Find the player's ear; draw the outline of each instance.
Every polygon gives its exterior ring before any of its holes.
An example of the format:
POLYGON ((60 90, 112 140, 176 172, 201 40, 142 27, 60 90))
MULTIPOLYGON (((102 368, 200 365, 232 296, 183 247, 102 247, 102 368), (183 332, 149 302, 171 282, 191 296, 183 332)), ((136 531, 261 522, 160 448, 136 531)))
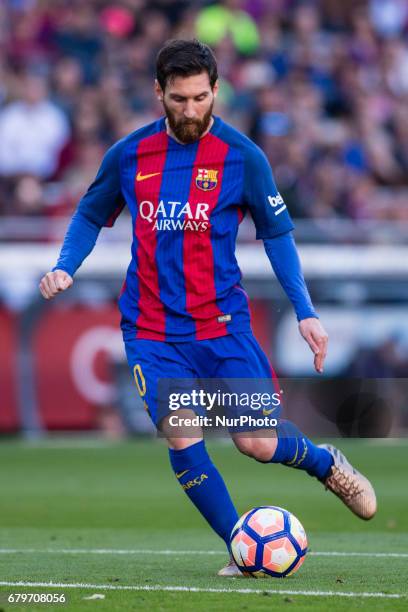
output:
POLYGON ((213 87, 212 90, 214 97, 214 98, 218 96, 217 95, 219 90, 219 83, 218 78, 216 82, 215 82, 213 87))
POLYGON ((157 79, 155 79, 154 88, 156 96, 160 102, 161 100, 162 102, 164 95, 164 93, 157 79))

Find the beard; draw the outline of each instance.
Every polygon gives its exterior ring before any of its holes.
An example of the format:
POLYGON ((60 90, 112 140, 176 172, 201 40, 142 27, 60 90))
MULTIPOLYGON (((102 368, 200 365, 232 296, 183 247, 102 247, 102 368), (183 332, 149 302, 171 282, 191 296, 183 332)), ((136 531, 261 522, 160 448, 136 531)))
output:
POLYGON ((177 121, 174 115, 163 100, 163 104, 170 128, 178 140, 184 144, 189 144, 194 142, 201 138, 210 125, 214 103, 213 101, 205 114, 202 119, 182 119, 177 121))

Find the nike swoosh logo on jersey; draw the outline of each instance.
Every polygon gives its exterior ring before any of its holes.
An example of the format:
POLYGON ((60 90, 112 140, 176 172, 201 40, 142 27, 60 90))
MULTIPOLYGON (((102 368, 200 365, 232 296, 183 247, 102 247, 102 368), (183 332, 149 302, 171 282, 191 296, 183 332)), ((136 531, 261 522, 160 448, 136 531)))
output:
POLYGON ((176 473, 177 480, 178 479, 179 479, 189 471, 190 470, 186 470, 179 473, 176 473))
POLYGON ((140 171, 137 174, 136 179, 138 182, 151 178, 160 174, 161 174, 160 172, 152 173, 144 175, 141 174, 140 171))
POLYGON ((267 416, 271 414, 275 409, 275 407, 271 409, 269 409, 263 408, 263 416, 267 416))

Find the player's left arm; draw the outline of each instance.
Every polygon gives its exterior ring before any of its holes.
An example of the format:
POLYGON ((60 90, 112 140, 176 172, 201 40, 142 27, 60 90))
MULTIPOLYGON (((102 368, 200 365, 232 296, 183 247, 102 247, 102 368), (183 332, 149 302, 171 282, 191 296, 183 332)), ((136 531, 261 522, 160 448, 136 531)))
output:
POLYGON ((319 373, 323 372, 323 366, 327 351, 328 336, 318 318, 310 298, 303 275, 299 258, 292 233, 294 226, 284 201, 277 189, 269 162, 260 148, 253 146, 246 151, 245 167, 244 200, 251 212, 256 228, 256 237, 264 241, 265 248, 276 275, 279 281, 293 305, 299 322, 299 330, 302 336, 308 344, 314 354, 314 367, 319 373))
POLYGON ((324 361, 327 353, 328 336, 315 311, 306 284, 301 267, 301 264, 292 233, 288 232, 272 238, 263 239, 265 249, 276 276, 294 308, 299 324, 299 331, 314 354, 314 367, 319 373, 323 372, 324 361))

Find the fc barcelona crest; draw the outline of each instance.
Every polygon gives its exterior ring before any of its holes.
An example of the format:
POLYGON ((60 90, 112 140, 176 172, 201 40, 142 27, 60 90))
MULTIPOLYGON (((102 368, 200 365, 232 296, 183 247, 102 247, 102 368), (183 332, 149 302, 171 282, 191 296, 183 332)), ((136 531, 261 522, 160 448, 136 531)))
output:
POLYGON ((197 175, 195 181, 196 179, 196 184, 199 189, 206 191, 212 190, 217 187, 218 180, 217 176, 219 171, 217 170, 198 169, 197 175))

